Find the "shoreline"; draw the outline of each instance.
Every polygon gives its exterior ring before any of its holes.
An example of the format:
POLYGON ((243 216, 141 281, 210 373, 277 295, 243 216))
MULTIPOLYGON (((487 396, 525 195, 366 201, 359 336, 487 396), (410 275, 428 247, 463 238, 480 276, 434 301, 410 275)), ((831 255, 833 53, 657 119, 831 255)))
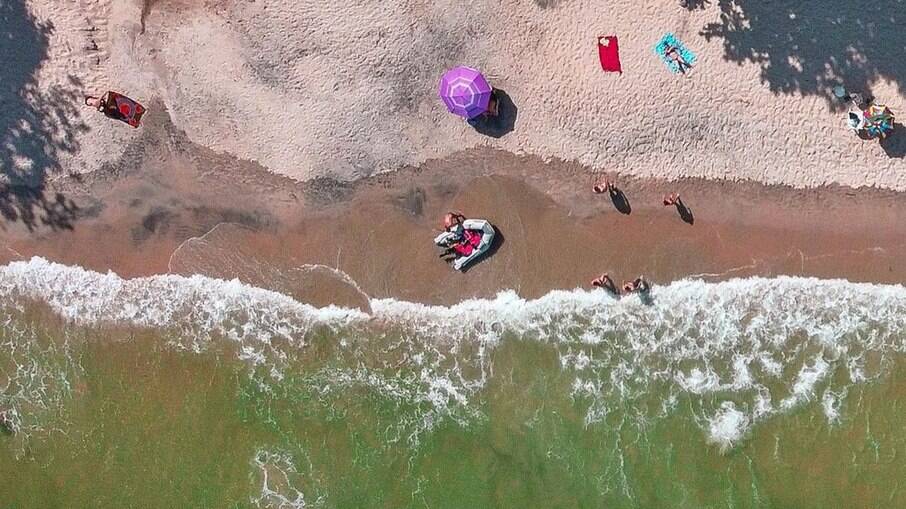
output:
POLYGON ((655 285, 689 277, 713 281, 736 277, 790 275, 893 284, 906 280, 906 226, 897 222, 906 215, 906 202, 902 193, 868 188, 829 187, 800 189, 751 183, 689 179, 673 182, 616 176, 617 185, 625 192, 632 213, 620 214, 608 197, 591 193, 593 173, 580 165, 487 149, 468 150, 447 158, 348 183, 321 178, 303 184, 268 172, 263 167, 197 146, 166 122, 155 122, 165 127, 146 129, 121 159, 92 174, 61 177, 48 184, 40 200, 32 199, 32 224, 24 224, 28 214, 4 215, 6 233, 0 262, 36 256, 101 272, 112 271, 126 278, 171 272, 186 275, 197 273, 276 290, 317 306, 336 304, 365 308, 369 297, 389 297, 430 304, 451 304, 470 297, 491 297, 501 290, 515 290, 521 297, 534 298, 556 289, 584 287, 601 272, 609 272, 618 283, 644 273, 655 285), (497 252, 461 275, 440 260, 431 241, 444 212, 453 209, 492 221, 504 238, 497 252), (683 222, 675 209, 661 206, 662 195, 677 190, 693 212, 694 224, 683 222), (156 148, 153 158, 145 151, 129 153, 147 144, 156 148))

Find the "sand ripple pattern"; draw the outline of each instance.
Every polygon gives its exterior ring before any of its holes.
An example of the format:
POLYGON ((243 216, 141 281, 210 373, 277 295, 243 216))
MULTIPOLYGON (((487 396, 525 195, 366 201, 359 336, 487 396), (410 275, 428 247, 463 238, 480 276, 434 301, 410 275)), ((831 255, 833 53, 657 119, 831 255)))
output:
MULTIPOLYGON (((906 189, 902 158, 902 139, 887 148, 861 141, 845 128, 842 105, 829 102, 830 88, 797 93, 773 88, 760 60, 730 61, 724 37, 705 37, 706 28, 726 23, 716 2, 704 10, 688 11, 675 2, 482 0, 470 3, 465 17, 461 2, 408 0, 369 2, 345 0, 330 2, 224 2, 212 9, 176 10, 160 7, 149 14, 146 34, 129 41, 131 57, 141 63, 142 74, 121 70, 121 80, 140 90, 151 72, 175 122, 197 143, 258 162, 274 171, 303 179, 326 176, 349 179, 449 155, 464 148, 487 145, 511 151, 580 162, 593 168, 642 176, 745 179, 802 186, 836 183, 906 189), (443 70, 464 63, 484 70, 494 86, 506 91, 517 107, 515 130, 499 139, 482 136, 445 110, 435 91, 443 70), (653 44, 666 32, 673 32, 698 55, 698 63, 688 79, 672 74, 652 53, 653 44), (619 34, 624 74, 602 74, 596 55, 596 36, 619 34)), ((899 83, 877 78, 873 91, 896 111, 906 111, 899 83)), ((840 20, 870 17, 858 5, 839 2, 833 9, 840 20)), ((847 82, 846 72, 825 70, 820 83, 847 82)), ((859 62, 858 50, 852 49, 847 61, 859 62)), ((790 21, 791 38, 802 28, 790 21)), ((819 42, 835 35, 815 34, 819 42)))

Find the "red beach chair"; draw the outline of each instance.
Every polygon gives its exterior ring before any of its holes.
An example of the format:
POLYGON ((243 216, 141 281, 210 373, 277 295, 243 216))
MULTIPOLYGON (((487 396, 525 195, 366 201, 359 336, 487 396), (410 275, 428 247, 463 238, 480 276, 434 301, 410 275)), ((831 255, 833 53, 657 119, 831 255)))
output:
POLYGON ((141 119, 146 110, 141 104, 125 96, 113 91, 108 91, 103 98, 105 106, 104 112, 108 117, 123 121, 135 128, 139 127, 141 119))

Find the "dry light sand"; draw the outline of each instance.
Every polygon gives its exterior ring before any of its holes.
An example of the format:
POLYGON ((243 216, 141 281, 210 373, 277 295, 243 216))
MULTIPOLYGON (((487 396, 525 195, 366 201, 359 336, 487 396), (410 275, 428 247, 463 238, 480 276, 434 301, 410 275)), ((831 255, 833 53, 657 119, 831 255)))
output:
MULTIPOLYGON (((114 89, 169 112, 174 124, 199 145, 258 163, 271 171, 303 180, 321 176, 347 180, 447 156, 466 148, 482 146, 580 163, 594 169, 643 177, 744 179, 798 186, 817 186, 829 183, 906 190, 905 129, 885 144, 858 139, 844 127, 845 112, 829 91, 834 83, 869 90, 906 119, 906 4, 903 0, 758 2, 718 0, 685 8, 676 0, 639 1, 567 0, 348 0, 326 1, 268 0, 148 0, 27 0, 21 13, 7 1, 4 15, 19 21, 6 24, 20 43, 3 42, 2 54, 18 66, 19 79, 10 81, 1 98, 42 113, 53 100, 79 103, 84 92, 114 89), (497 139, 479 134, 445 110, 435 93, 441 72, 459 63, 479 67, 518 107, 513 131, 497 139), (700 59, 689 77, 671 75, 651 51, 659 36, 672 30, 700 59), (603 74, 596 59, 596 35, 619 35, 624 74, 603 74), (47 49, 16 63, 21 47, 38 41, 47 49), (32 25, 43 27, 39 35, 30 34, 32 25)), ((47 143, 19 149, 10 130, 19 119, 3 119, 5 158, 23 173, 38 170, 88 172, 120 157, 137 132, 79 107, 60 110, 64 117, 50 123, 34 120, 47 143)))

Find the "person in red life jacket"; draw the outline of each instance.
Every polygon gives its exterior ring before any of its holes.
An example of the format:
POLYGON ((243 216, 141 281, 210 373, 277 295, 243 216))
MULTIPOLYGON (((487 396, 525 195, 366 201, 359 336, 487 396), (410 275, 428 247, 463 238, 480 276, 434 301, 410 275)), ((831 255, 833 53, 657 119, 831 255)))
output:
POLYGON ((495 232, 493 227, 488 221, 481 219, 466 219, 463 214, 451 212, 444 216, 444 231, 434 239, 436 245, 446 248, 454 254, 453 268, 460 271, 468 264, 487 251, 493 240, 495 232))

